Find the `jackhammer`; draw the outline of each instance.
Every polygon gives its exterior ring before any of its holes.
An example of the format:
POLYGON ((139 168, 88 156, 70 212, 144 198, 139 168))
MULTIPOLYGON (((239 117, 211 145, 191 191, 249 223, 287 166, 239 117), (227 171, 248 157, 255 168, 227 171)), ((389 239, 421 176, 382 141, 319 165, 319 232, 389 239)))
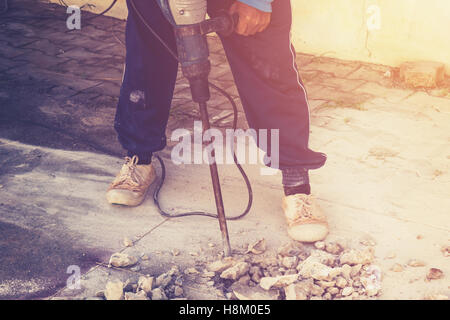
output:
MULTIPOLYGON (((206 35, 209 33, 216 32, 224 35, 228 35, 232 33, 236 24, 236 18, 232 17, 227 13, 211 19, 206 20, 207 8, 207 0, 157 0, 166 19, 173 25, 175 34, 178 54, 177 60, 180 62, 183 74, 189 81, 192 96, 192 100, 199 105, 204 132, 210 128, 210 124, 207 107, 207 103, 210 98, 210 93, 208 77, 211 70, 211 65, 209 59, 209 50, 206 35)), ((210 155, 209 164, 217 212, 222 237, 224 256, 231 256, 231 249, 222 195, 217 166, 214 158, 215 154, 213 149, 210 155)))

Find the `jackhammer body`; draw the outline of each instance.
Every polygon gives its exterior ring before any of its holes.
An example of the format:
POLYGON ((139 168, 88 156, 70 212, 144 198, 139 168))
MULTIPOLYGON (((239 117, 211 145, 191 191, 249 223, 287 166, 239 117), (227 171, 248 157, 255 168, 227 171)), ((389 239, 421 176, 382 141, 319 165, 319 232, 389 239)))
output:
MULTIPOLYGON (((193 101, 199 104, 204 131, 210 129, 210 124, 207 109, 207 102, 210 98, 210 94, 208 78, 211 70, 211 65, 209 59, 209 50, 206 35, 212 32, 222 33, 225 35, 233 33, 235 23, 233 18, 227 14, 212 19, 206 20, 207 8, 207 0, 157 0, 165 16, 173 26, 176 39, 178 55, 178 59, 181 65, 183 74, 189 81, 193 101)), ((231 250, 218 172, 217 166, 214 160, 215 154, 212 150, 209 163, 218 217, 222 236, 225 257, 231 255, 231 250)))

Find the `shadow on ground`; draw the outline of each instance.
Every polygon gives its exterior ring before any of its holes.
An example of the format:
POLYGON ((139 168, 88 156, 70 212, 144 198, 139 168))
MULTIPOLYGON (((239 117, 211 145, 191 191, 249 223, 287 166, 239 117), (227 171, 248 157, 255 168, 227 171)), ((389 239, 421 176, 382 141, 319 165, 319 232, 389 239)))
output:
POLYGON ((51 238, 39 231, 25 229, 13 224, 0 222, 0 237, 1 259, 0 278, 3 282, 0 286, 0 299, 33 299, 46 297, 54 292, 58 289, 64 287, 71 274, 67 273, 67 268, 74 265, 80 268, 81 272, 85 272, 99 259, 96 253, 73 248, 71 244, 63 234, 59 235, 58 239, 51 238))

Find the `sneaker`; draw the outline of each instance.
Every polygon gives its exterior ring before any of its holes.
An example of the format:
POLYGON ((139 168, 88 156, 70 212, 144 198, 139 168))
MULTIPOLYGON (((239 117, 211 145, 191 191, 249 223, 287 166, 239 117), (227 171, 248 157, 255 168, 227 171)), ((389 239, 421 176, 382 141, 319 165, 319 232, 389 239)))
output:
POLYGON ((288 233, 291 238, 297 241, 304 242, 316 242, 325 239, 328 233, 328 224, 325 216, 319 206, 317 205, 316 200, 313 196, 304 194, 296 194, 284 197, 282 205, 288 224, 288 233))
POLYGON ((146 165, 138 165, 138 156, 133 156, 132 158, 128 157, 125 158, 126 162, 122 167, 119 173, 108 189, 106 195, 107 201, 111 204, 130 206, 136 206, 142 203, 149 187, 154 181, 156 177, 155 169, 153 168, 152 164, 146 165))

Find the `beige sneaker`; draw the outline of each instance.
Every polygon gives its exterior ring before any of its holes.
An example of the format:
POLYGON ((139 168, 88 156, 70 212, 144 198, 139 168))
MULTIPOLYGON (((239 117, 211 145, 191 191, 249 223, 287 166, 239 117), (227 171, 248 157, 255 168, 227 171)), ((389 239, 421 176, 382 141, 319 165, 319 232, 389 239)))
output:
POLYGON ((132 158, 128 157, 125 158, 126 162, 117 176, 108 189, 106 195, 107 201, 111 204, 115 204, 129 206, 136 206, 142 203, 149 187, 154 181, 156 177, 155 171, 152 164, 146 165, 137 165, 138 161, 138 156, 133 156, 132 158))
POLYGON ((320 208, 316 203, 316 199, 312 195, 299 194, 284 197, 282 205, 288 224, 288 233, 291 238, 297 241, 304 242, 316 242, 325 239, 328 233, 328 224, 325 216, 320 208))

